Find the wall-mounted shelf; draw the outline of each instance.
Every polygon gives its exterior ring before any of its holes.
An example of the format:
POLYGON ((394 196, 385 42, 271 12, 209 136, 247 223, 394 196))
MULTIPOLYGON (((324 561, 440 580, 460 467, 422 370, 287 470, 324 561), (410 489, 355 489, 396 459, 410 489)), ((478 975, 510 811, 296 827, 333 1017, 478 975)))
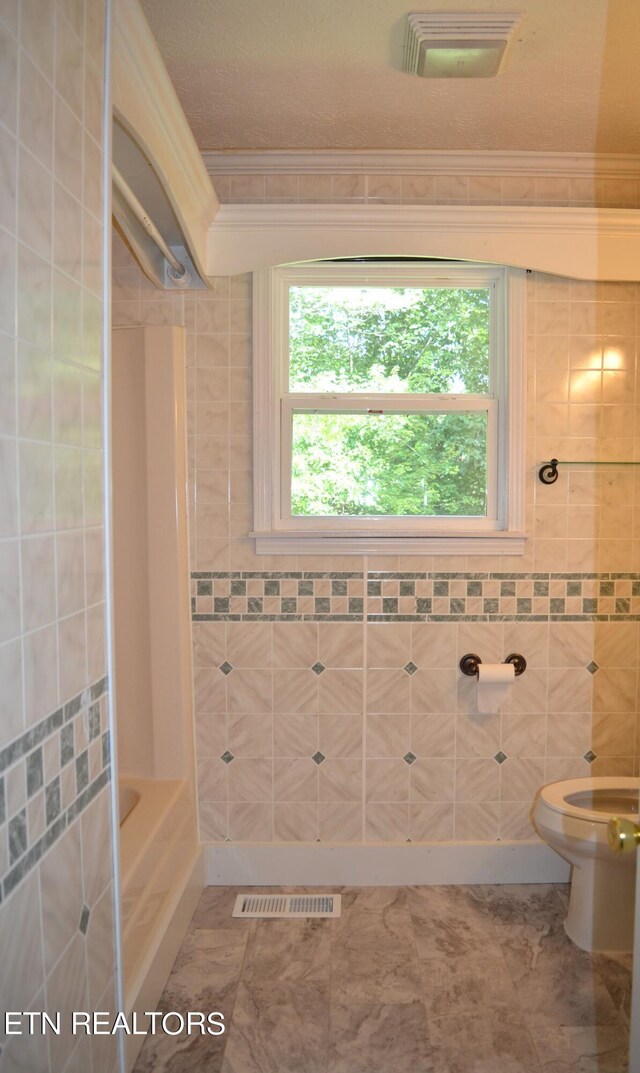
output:
POLYGON ((558 468, 561 465, 571 465, 594 466, 602 467, 605 466, 636 466, 640 465, 640 461, 595 460, 559 460, 555 457, 546 462, 542 465, 538 472, 538 477, 542 484, 549 485, 555 483, 559 477, 558 468))

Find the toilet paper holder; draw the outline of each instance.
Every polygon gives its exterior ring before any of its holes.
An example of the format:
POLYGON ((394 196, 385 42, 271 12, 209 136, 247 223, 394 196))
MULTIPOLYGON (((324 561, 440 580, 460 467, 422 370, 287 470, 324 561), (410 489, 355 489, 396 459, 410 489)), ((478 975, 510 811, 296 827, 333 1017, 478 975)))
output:
MULTIPOLYGON (((468 653, 461 658, 459 665, 462 673, 468 676, 477 676, 479 667, 482 661, 478 655, 472 653, 468 653)), ((510 653, 502 662, 513 664, 515 677, 523 674, 526 669, 526 660, 521 654, 515 653, 510 653)))

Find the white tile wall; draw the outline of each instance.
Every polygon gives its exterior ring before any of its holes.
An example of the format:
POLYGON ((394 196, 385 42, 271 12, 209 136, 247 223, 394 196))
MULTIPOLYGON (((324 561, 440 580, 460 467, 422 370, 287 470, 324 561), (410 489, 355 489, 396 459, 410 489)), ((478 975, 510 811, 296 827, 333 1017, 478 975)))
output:
MULTIPOLYGON (((345 658, 340 623, 250 623, 253 664, 245 669, 237 654, 237 623, 195 622, 194 645, 201 821, 204 838, 381 840, 530 838, 529 809, 537 785, 566 775, 636 771, 637 626, 630 574, 640 571, 637 517, 640 471, 622 468, 564 467, 556 485, 543 487, 536 471, 548 457, 601 461, 637 459, 637 285, 599 284, 535 274, 529 278, 527 551, 524 557, 369 558, 368 570, 394 571, 621 572, 615 596, 594 590, 606 615, 620 613, 621 621, 347 625, 358 633, 360 648, 348 670, 332 662, 345 658), (499 660, 512 649, 523 651, 530 664, 501 717, 486 721, 474 716, 469 684, 455 669, 463 651, 481 651, 484 660, 499 660), (337 639, 318 683, 309 669, 317 657, 318 631, 337 639), (414 646, 419 670, 411 679, 402 670, 414 646), (369 657, 365 691, 362 641, 366 638, 369 657), (310 756, 319 748, 327 758, 315 769, 310 756), (226 658, 235 668, 226 676, 217 669, 226 658), (349 675, 359 677, 349 707, 349 675), (591 768, 583 755, 590 747, 598 755, 591 768), (419 757, 411 766, 401 759, 409 749, 419 757), (226 766, 219 758, 227 748, 236 758, 226 766), (502 748, 508 759, 501 765, 491 758, 502 748), (292 665, 277 666, 281 647, 292 665), (594 677, 585 669, 592 659, 600 666, 594 677), (616 603, 626 585, 629 604, 616 603)), ((115 244, 114 315, 121 323, 175 322, 186 325, 192 570, 199 571, 363 570, 364 562, 353 558, 256 556, 247 534, 252 524, 250 279, 214 279, 211 291, 176 297, 151 290, 119 241, 115 244)), ((489 176, 239 176, 227 177, 215 186, 223 201, 362 200, 636 205, 637 182, 489 176)), ((548 613, 549 603, 534 596, 532 581, 521 589, 536 611, 548 613)), ((506 597, 499 610, 515 615, 517 602, 506 597)))
MULTIPOLYGON (((0 781, 0 875, 22 877, 4 887, 0 911, 0 947, 2 1008, 62 1010, 88 1002, 94 976, 104 992, 114 975, 113 926, 104 906, 111 903, 110 830, 106 788, 62 827, 58 839, 34 862, 17 847, 11 821, 24 807, 29 846, 53 828, 45 811, 46 786, 60 775, 60 735, 57 729, 31 754, 14 763, 7 747, 105 674, 103 559, 101 385, 102 273, 99 254, 102 229, 102 111, 105 9, 103 0, 21 0, 0 5, 0 365, 0 752, 6 766, 0 781), (90 910, 88 935, 79 929, 82 906, 90 910)), ((76 1042, 68 1031, 58 1040, 15 1037, 2 1046, 0 1070, 61 1071, 76 1042)), ((60 788, 62 810, 72 803, 84 777, 68 764, 60 788)), ((99 1068, 115 1072, 113 1046, 99 1068)), ((82 1069, 97 1071, 89 1046, 82 1069)))

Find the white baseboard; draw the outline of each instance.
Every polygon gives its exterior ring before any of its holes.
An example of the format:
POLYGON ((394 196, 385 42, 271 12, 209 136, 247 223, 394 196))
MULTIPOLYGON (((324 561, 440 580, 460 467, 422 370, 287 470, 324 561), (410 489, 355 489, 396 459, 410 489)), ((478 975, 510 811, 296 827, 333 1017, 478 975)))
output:
POLYGON ((544 843, 532 842, 364 844, 273 843, 209 844, 204 847, 207 885, 254 886, 329 886, 333 885, 372 886, 508 883, 547 883, 568 881, 569 865, 544 843))

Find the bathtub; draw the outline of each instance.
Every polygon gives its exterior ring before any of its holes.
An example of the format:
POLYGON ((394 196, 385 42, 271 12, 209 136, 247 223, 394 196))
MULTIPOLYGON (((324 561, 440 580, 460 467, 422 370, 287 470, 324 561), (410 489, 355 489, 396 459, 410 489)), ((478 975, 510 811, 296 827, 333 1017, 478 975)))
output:
POLYGON ((121 828, 129 815, 140 799, 140 793, 127 779, 120 779, 118 787, 119 823, 121 828))
POLYGON ((203 885, 201 850, 197 839, 194 801, 189 782, 185 780, 125 777, 119 785, 120 815, 120 880, 125 1004, 128 1012, 138 1008, 154 1009, 149 1003, 157 1001, 186 929, 203 885))

